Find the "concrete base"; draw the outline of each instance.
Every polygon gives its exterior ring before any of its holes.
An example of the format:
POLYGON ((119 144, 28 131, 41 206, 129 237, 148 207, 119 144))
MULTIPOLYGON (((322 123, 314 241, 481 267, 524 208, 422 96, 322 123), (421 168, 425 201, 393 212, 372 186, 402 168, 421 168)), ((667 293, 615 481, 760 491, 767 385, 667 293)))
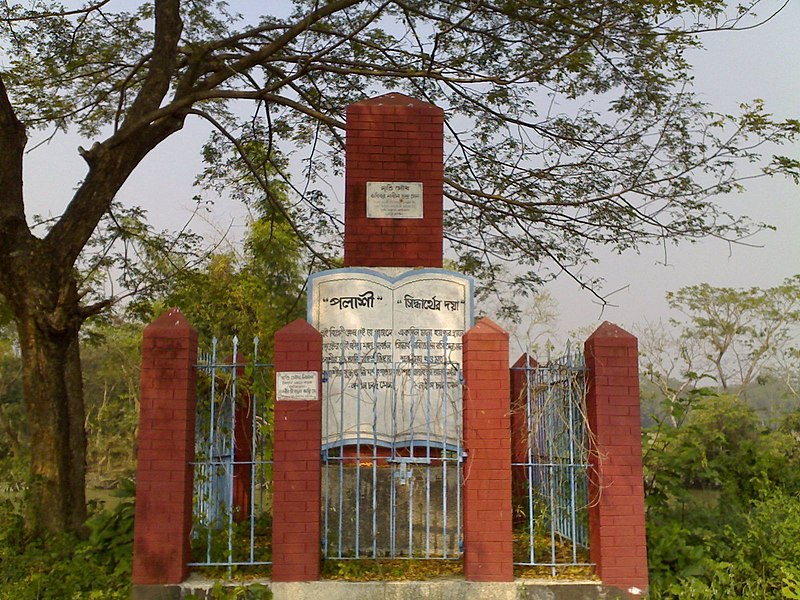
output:
POLYGON ((132 591, 132 600, 180 600, 189 594, 184 594, 183 584, 165 585, 148 585, 134 584, 132 591))
MULTIPOLYGON (((575 581, 555 582, 551 580, 518 580, 506 583, 490 583, 468 582, 461 579, 443 579, 431 581, 407 581, 361 582, 327 581, 289 583, 264 580, 241 583, 229 583, 224 586, 233 589, 257 584, 262 591, 264 587, 271 589, 274 600, 616 600, 630 597, 619 590, 612 590, 595 581, 575 581)), ((162 595, 153 595, 156 586, 134 586, 133 600, 174 600, 191 597, 203 600, 213 600, 212 588, 215 582, 194 576, 178 586, 161 586, 162 595)))

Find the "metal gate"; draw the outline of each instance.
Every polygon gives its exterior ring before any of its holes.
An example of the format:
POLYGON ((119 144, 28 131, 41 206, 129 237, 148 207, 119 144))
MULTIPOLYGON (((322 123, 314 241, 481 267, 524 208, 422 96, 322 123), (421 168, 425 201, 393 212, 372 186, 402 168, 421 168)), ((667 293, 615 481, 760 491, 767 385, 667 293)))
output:
MULTIPOLYGON (((323 556, 335 559, 382 558, 456 559, 460 557, 462 542, 461 504, 461 468, 463 457, 461 434, 461 391, 463 382, 458 364, 450 359, 456 351, 460 358, 461 344, 412 336, 406 343, 411 350, 411 361, 404 363, 381 363, 379 353, 362 352, 358 346, 336 361, 329 361, 324 365, 323 452, 323 556)), ((377 338, 372 348, 380 347, 377 338)))
POLYGON ((558 567, 571 566, 590 566, 588 555, 589 540, 588 521, 588 479, 590 438, 585 407, 585 368, 582 353, 568 351, 561 357, 542 366, 531 363, 521 369, 524 373, 524 394, 514 400, 514 410, 521 412, 525 419, 518 420, 524 425, 514 434, 524 436, 525 455, 523 460, 512 463, 515 497, 515 535, 514 560, 516 565, 549 567, 554 576, 558 567))
POLYGON ((192 537, 193 562, 189 566, 271 565, 271 518, 273 369, 271 364, 259 362, 259 341, 256 337, 246 350, 253 360, 243 360, 239 339, 234 337, 227 349, 221 350, 215 337, 208 352, 200 355, 197 366, 198 389, 195 446, 192 537))

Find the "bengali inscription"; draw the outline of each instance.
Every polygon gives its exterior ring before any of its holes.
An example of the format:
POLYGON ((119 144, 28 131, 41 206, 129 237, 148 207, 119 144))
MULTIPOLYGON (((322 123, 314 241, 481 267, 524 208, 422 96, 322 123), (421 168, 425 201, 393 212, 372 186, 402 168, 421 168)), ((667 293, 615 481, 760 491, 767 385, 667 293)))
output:
MULTIPOLYGON (((366 308, 373 308, 376 297, 373 291, 369 290, 357 296, 342 296, 330 298, 323 298, 322 301, 329 304, 332 307, 337 307, 340 309, 353 309, 365 307, 366 308)), ((382 296, 378 296, 377 299, 379 301, 383 300, 382 296)))
POLYGON ((381 442, 407 442, 425 435, 435 441, 455 441, 460 425, 460 372, 463 332, 472 325, 471 280, 462 275, 442 270, 412 271, 394 279, 375 271, 342 269, 315 274, 309 281, 309 321, 323 336, 323 368, 328 379, 323 384, 323 397, 326 413, 323 418, 323 442, 332 444, 335 439, 372 439, 375 424, 381 442))
POLYGON ((367 218, 423 219, 423 184, 419 182, 367 182, 366 186, 367 206, 367 218))
POLYGON ((315 371, 285 371, 283 372, 276 372, 276 399, 279 401, 315 401, 319 400, 319 384, 318 373, 315 371))

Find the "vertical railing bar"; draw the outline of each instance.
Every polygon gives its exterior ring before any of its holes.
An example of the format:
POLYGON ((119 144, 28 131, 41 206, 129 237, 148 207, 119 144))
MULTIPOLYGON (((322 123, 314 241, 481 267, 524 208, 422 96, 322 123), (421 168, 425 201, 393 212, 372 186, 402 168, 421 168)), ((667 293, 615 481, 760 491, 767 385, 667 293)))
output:
POLYGON ((425 555, 426 559, 430 558, 430 539, 431 509, 430 486, 431 488, 431 371, 432 367, 431 360, 431 335, 428 333, 426 348, 426 499, 425 538, 425 555))
POLYGON ((343 489, 344 469, 344 412, 345 390, 345 351, 344 344, 342 344, 340 362, 340 395, 339 399, 340 407, 340 413, 339 434, 338 438, 339 446, 338 450, 339 470, 339 495, 338 502, 339 506, 338 517, 338 558, 342 558, 343 516, 344 488, 343 489))
MULTIPOLYGON (((463 471, 462 450, 463 418, 459 419, 455 413, 456 447, 455 477, 457 482, 456 489, 456 541, 460 550, 462 538, 462 502, 461 475, 463 471)), ((463 399, 462 395, 463 373, 459 371, 458 376, 457 385, 455 389, 456 401, 456 406, 460 408, 463 416, 463 399)))
POLYGON ((254 562, 255 558, 254 554, 255 534, 255 488, 256 476, 255 469, 256 447, 256 430, 258 398, 256 382, 256 367, 258 356, 258 351, 259 339, 256 335, 253 340, 253 365, 251 378, 253 382, 250 400, 251 420, 251 449, 250 458, 251 462, 250 469, 251 473, 250 484, 250 563, 254 562))
POLYGON ((569 415, 569 455, 570 465, 569 470, 571 499, 570 516, 571 520, 570 525, 572 541, 572 557, 573 563, 577 562, 577 524, 576 517, 577 505, 576 492, 575 469, 575 450, 574 446, 576 442, 574 420, 574 408, 575 394, 576 390, 573 389, 573 373, 570 363, 570 368, 567 372, 568 382, 567 380, 568 391, 567 396, 569 415))
POLYGON ((392 365, 392 384, 390 393, 391 401, 391 431, 390 454, 391 458, 390 477, 390 524, 389 528, 390 544, 390 557, 395 559, 396 555, 396 496, 397 492, 396 485, 396 462, 397 454, 396 450, 397 422, 397 375, 398 364, 393 362, 392 365))
MULTIPOLYGON (((216 408, 215 404, 216 400, 216 371, 217 338, 213 336, 212 341, 211 372, 210 392, 211 400, 211 414, 209 426, 209 442, 207 458, 209 461, 208 469, 216 469, 217 467, 213 466, 213 459, 215 439, 215 430, 216 408)), ((211 498, 209 497, 209 507, 207 539, 207 562, 211 562, 211 535, 212 526, 211 519, 211 498)), ((208 477, 206 485, 208 485, 209 495, 210 496, 213 489, 211 483, 213 477, 208 477)))
POLYGON ((373 334, 373 363, 374 373, 373 380, 375 384, 375 388, 373 392, 373 417, 372 422, 373 444, 372 471, 372 555, 373 559, 377 558, 377 491, 378 459, 377 424, 377 407, 379 391, 378 376, 378 334, 376 330, 373 334))
POLYGON ((322 458, 325 470, 324 499, 325 508, 323 516, 323 551, 324 557, 328 558, 329 540, 330 530, 329 530, 330 492, 330 473, 329 475, 330 461, 329 457, 330 449, 330 416, 331 408, 330 404, 331 392, 331 364, 329 359, 325 360, 325 375, 324 379, 325 387, 325 392, 324 397, 326 404, 324 409, 325 417, 325 425, 326 447, 323 453, 322 458))
MULTIPOLYGON (((555 501, 553 487, 554 489, 553 481, 554 475, 553 470, 554 468, 552 464, 548 468, 550 472, 550 479, 551 483, 549 492, 549 499, 551 511, 550 529, 551 559, 551 563, 554 565, 556 560, 555 541, 555 531, 556 525, 552 513, 555 501)), ((553 577, 556 573, 555 566, 552 566, 551 570, 553 577)))
MULTIPOLYGON (((555 535, 558 515, 555 503, 555 479, 554 462, 556 459, 554 447, 554 439, 557 417, 557 405, 554 409, 553 398, 553 380, 554 370, 552 366, 548 370, 548 385, 545 400, 548 411, 550 423, 549 423, 547 439, 548 465, 548 497, 550 516, 550 561, 551 565, 555 565, 555 535)), ((555 576, 556 571, 554 566, 551 566, 551 574, 555 576)))
POLYGON ((409 466, 412 470, 408 494, 408 557, 413 558, 413 494, 414 490, 413 481, 414 436, 415 416, 416 384, 415 377, 415 356, 416 334, 412 332, 411 339, 411 354, 410 385, 411 389, 410 396, 410 417, 409 441, 410 455, 412 462, 409 466))
MULTIPOLYGON (((447 398, 448 382, 447 359, 446 346, 447 348, 447 334, 443 334, 443 359, 442 363, 443 371, 443 381, 442 404, 443 419, 442 442, 442 477, 443 483, 442 502, 443 526, 442 524, 443 546, 443 558, 448 558, 447 515, 447 508, 448 504, 447 499, 448 475, 447 462, 447 436, 448 432, 447 423, 447 398)), ((457 482, 457 487, 460 487, 460 482, 457 482)))
POLYGON ((413 499, 415 490, 413 472, 413 467, 409 466, 409 470, 412 474, 408 478, 409 513, 408 524, 409 531, 408 536, 408 558, 413 558, 413 499))
POLYGON ((534 526, 533 479, 533 465, 532 436, 534 431, 533 426, 532 394, 535 389, 531 377, 535 378, 536 374, 532 370, 528 357, 526 357, 526 414, 528 425, 527 430, 528 493, 529 527, 529 548, 530 564, 535 562, 534 526))
POLYGON ((361 453, 361 418, 362 386, 361 365, 362 367, 362 333, 360 329, 357 338, 357 352, 358 356, 356 380, 356 442, 355 487, 355 527, 354 536, 355 558, 360 558, 360 497, 361 453))
MULTIPOLYGON (((230 431, 229 461, 230 475, 229 501, 228 508, 229 513, 228 518, 228 559, 229 563, 233 563, 233 517, 234 489, 233 480, 234 476, 236 412, 237 392, 237 370, 238 348, 238 336, 234 336, 232 340, 233 344, 232 373, 232 380, 230 410, 231 410, 230 421, 231 430, 230 431)), ((230 577, 233 568, 229 566, 228 571, 230 577)))

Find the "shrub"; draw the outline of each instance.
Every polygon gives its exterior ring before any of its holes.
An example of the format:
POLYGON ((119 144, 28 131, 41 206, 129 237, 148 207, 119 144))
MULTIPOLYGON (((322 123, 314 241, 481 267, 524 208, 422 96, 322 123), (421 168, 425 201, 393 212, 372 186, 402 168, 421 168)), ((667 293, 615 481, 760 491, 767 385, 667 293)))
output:
POLYGON ((127 600, 130 596, 133 525, 132 483, 126 482, 120 492, 126 498, 113 509, 99 512, 87 521, 89 535, 87 539, 80 539, 72 535, 33 537, 25 530, 23 519, 9 502, 0 505, 0 599, 7 600, 127 600))

